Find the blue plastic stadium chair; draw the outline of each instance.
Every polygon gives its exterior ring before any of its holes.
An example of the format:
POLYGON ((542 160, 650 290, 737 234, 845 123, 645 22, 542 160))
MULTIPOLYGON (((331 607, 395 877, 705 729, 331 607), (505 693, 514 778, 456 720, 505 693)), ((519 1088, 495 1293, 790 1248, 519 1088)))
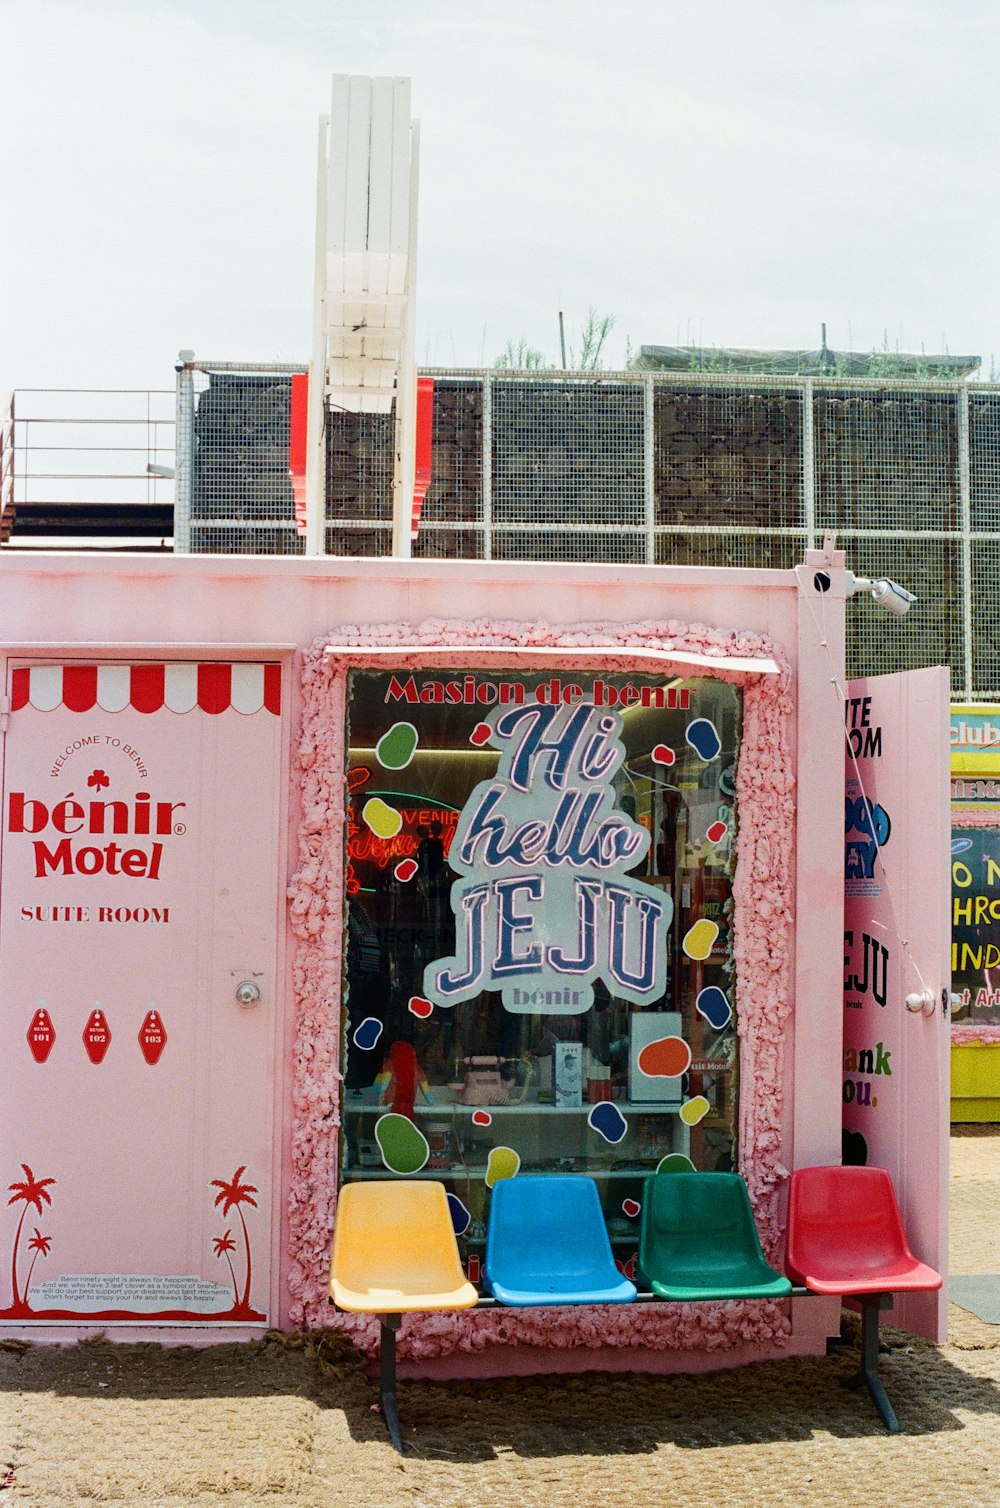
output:
POLYGON ((485 1278, 490 1291, 501 1304, 519 1307, 565 1304, 626 1303, 635 1300, 637 1288, 616 1269, 595 1180, 581 1175, 520 1175, 498 1182, 492 1192, 487 1238, 485 1278))

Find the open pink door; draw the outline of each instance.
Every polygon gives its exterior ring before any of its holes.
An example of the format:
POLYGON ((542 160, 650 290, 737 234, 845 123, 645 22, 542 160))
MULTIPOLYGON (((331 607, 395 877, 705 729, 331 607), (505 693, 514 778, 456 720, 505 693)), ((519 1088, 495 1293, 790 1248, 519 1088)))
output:
MULTIPOLYGON (((886 1167, 892 1174, 913 1253, 946 1276, 948 1194, 950 926, 949 673, 942 667, 853 681, 848 685, 845 820, 844 1078, 843 1087, 844 1161, 886 1167)), ((890 1322, 933 1341, 946 1338, 946 1291, 898 1297, 890 1322)))
POLYGON ((12 667, 7 688, 11 708, 4 742, 0 933, 0 1060, 5 1068, 0 1100, 0 1316, 9 1324, 173 1324, 264 1325, 269 1314, 275 1029, 274 1002, 280 759, 280 666, 260 664, 34 664, 12 667))

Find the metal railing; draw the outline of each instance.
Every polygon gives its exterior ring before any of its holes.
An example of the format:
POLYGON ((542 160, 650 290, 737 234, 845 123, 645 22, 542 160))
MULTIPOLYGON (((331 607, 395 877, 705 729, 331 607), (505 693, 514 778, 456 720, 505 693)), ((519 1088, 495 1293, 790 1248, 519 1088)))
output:
POLYGON ((128 389, 18 389, 12 394, 4 416, 0 441, 0 543, 8 549, 77 548, 168 550, 173 546, 175 395, 172 390, 128 389))

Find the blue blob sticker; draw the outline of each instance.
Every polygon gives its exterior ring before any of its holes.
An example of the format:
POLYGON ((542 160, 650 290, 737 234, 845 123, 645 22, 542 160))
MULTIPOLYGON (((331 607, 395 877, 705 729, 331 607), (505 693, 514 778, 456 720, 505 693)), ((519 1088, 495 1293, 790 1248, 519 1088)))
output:
POLYGON ((721 740, 714 724, 709 719, 701 718, 691 722, 685 732, 686 741, 705 763, 717 758, 721 750, 721 740))
POLYGON ((383 1031, 383 1024, 377 1018, 367 1017, 358 1026, 353 1035, 354 1046, 362 1050, 371 1050, 376 1046, 383 1031))
POLYGON ((456 1236, 461 1236, 466 1232, 471 1224, 472 1216, 459 1197, 453 1193, 448 1192, 447 1199, 453 1227, 456 1236))
POLYGON ((722 1030, 730 1021, 732 1014, 730 1003, 722 989, 716 986, 710 986, 701 990, 696 997, 696 1008, 714 1030, 722 1030))
POLYGON ((588 1116, 588 1125, 597 1132, 608 1142, 612 1144, 620 1142, 627 1133, 628 1123, 616 1105, 609 1101, 602 1101, 594 1105, 588 1116))

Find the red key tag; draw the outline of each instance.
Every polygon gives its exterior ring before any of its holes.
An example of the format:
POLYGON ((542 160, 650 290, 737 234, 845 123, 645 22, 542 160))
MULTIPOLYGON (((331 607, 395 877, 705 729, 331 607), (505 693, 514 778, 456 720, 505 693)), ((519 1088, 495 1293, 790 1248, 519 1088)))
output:
POLYGON ((39 1006, 33 1016, 26 1035, 29 1047, 36 1063, 44 1063, 49 1055, 56 1039, 56 1034, 49 1013, 43 1006, 39 1006))
POLYGON ((87 1021, 83 1034, 84 1045, 91 1062, 98 1065, 102 1062, 110 1046, 111 1034, 107 1020, 102 1009, 95 1007, 87 1021))
POLYGON ((138 1037, 141 1050, 146 1062, 151 1066, 157 1063, 166 1044, 167 1036, 160 1014, 156 1009, 150 1008, 144 1019, 138 1037))

